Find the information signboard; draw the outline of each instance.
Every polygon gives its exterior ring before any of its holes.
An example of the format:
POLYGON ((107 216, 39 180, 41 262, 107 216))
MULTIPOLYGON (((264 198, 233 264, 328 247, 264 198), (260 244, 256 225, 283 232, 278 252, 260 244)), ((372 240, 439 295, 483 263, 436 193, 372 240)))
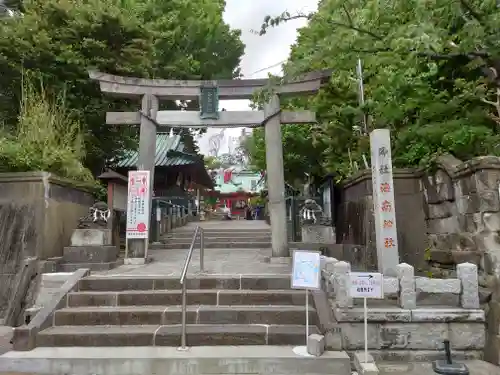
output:
POLYGON ((291 284, 293 289, 320 289, 321 287, 320 279, 321 273, 320 268, 320 252, 303 250, 295 250, 293 253, 292 280, 291 284))
POLYGON ((365 272, 350 272, 349 289, 349 293, 351 298, 363 298, 364 320, 364 341, 365 363, 368 363, 368 313, 367 300, 368 298, 375 299, 384 299, 383 282, 383 274, 379 273, 365 272))
POLYGON ((351 272, 350 275, 350 286, 349 284, 350 296, 353 298, 365 298, 380 299, 384 298, 383 289, 383 275, 380 273, 358 272, 351 272))
POLYGON ((150 216, 150 206, 151 192, 149 184, 150 182, 150 171, 139 170, 137 171, 130 171, 128 177, 127 215, 126 236, 127 239, 147 239, 149 234, 150 216))

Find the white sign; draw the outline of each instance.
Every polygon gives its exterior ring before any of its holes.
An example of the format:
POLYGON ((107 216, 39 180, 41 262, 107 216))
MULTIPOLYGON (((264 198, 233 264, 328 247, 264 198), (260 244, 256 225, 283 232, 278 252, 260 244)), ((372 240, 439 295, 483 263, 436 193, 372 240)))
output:
POLYGON ((380 299, 384 298, 383 287, 383 275, 380 273, 358 272, 350 272, 350 282, 349 286, 350 296, 353 298, 369 298, 380 299))
POLYGON ((293 253, 292 280, 291 284, 293 289, 321 289, 320 278, 321 274, 320 257, 320 252, 303 250, 295 250, 293 253))
POLYGON ((376 239, 378 266, 378 270, 389 276, 395 276, 396 267, 399 263, 398 243, 396 221, 394 191, 391 150, 390 133, 389 129, 375 129, 370 135, 372 178, 373 190, 373 201, 375 221, 376 239))
POLYGON ((150 201, 151 197, 150 182, 150 171, 130 171, 128 178, 127 214, 126 237, 128 239, 143 239, 148 238, 149 233, 150 213, 150 201))

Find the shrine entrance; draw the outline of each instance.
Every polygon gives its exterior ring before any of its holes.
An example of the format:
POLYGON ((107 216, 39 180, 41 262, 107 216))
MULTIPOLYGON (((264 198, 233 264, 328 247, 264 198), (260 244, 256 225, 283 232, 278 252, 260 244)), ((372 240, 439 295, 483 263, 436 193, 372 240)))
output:
MULTIPOLYGON (((102 92, 111 95, 132 98, 142 97, 142 108, 135 112, 107 112, 106 117, 106 125, 140 125, 139 154, 137 170, 150 170, 150 186, 154 186, 155 153, 156 133, 166 128, 243 127, 264 127, 266 143, 266 162, 273 257, 289 257, 286 221, 285 190, 281 128, 281 124, 303 124, 316 122, 315 112, 306 111, 286 111, 280 109, 280 97, 314 94, 330 79, 331 71, 320 71, 306 74, 293 79, 283 79, 279 85, 275 85, 268 79, 201 81, 185 81, 135 78, 118 76, 97 72, 89 72, 90 78, 99 82, 102 92), (251 99, 255 93, 269 89, 269 98, 262 111, 219 111, 218 104, 220 100, 251 99), (195 100, 200 102, 200 111, 159 111, 160 100, 195 100)), ((144 258, 146 254, 144 240, 131 240, 129 248, 132 258, 144 258)))

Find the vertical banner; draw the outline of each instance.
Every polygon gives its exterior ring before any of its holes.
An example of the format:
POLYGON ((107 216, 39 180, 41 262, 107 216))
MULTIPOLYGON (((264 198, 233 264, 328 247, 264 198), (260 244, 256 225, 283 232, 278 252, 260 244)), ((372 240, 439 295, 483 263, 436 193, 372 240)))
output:
POLYGON ((128 239, 147 239, 149 234, 150 218, 150 208, 151 192, 150 185, 150 171, 147 170, 143 171, 129 171, 128 180, 127 214, 126 237, 128 239))
POLYGON ((395 209, 394 191, 390 135, 389 129, 377 129, 371 132, 370 136, 373 196, 373 203, 375 220, 376 240, 378 264, 379 271, 385 275, 390 276, 395 276, 396 272, 396 267, 399 263, 399 257, 397 233, 395 209))

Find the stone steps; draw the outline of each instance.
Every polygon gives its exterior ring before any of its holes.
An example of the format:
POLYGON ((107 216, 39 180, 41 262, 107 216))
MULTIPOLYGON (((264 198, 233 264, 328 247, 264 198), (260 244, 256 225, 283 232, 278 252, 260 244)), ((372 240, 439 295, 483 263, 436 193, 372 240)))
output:
MULTIPOLYGON (((244 249, 248 248, 257 249, 262 249, 271 248, 271 241, 256 241, 254 240, 245 242, 235 241, 224 241, 219 240, 215 241, 204 241, 204 249, 218 249, 225 248, 244 249)), ((189 249, 191 242, 186 242, 170 241, 164 244, 158 245, 153 245, 149 247, 152 249, 189 249)))
MULTIPOLYGON (((188 290, 196 289, 235 290, 289 290, 291 285, 291 280, 289 275, 214 275, 210 276, 204 276, 188 277, 186 281, 186 286, 188 290)), ((135 290, 141 290, 145 291, 154 290, 179 290, 181 287, 178 277, 146 276, 136 276, 132 277, 128 276, 90 276, 80 280, 78 285, 79 291, 106 291, 113 292, 135 290)))
MULTIPOLYGON (((93 306, 89 307, 74 307, 58 309, 55 313, 53 321, 54 326, 117 325, 173 325, 181 323, 181 306, 93 306)), ((198 306, 188 305, 186 315, 187 323, 194 324, 262 324, 266 325, 277 324, 285 325, 290 324, 304 324, 306 320, 305 306, 287 306, 283 305, 265 306, 250 306, 246 305, 238 306, 198 306)), ((309 323, 315 326, 317 314, 315 308, 309 308, 309 323)))
MULTIPOLYGON (((244 249, 248 248, 261 249, 271 248, 271 233, 270 229, 256 229, 240 228, 231 230, 229 229, 204 229, 204 244, 205 248, 237 248, 244 249)), ((190 228, 180 228, 164 236, 160 240, 161 244, 152 244, 150 249, 188 249, 191 245, 194 229, 190 228)))
MULTIPOLYGON (((299 305, 304 305, 304 292, 296 290, 204 290, 191 289, 187 291, 187 304, 192 305, 299 305)), ((163 306, 176 305, 180 305, 182 300, 181 290, 151 290, 147 291, 127 290, 129 291, 113 292, 104 291, 100 292, 90 291, 68 293, 68 307, 103 306, 139 306, 146 305, 153 306, 158 305, 163 306)))
MULTIPOLYGON (((77 290, 67 294, 65 306, 53 312, 50 327, 38 333, 36 340, 37 346, 179 346, 181 337, 182 305, 181 286, 177 277, 146 276, 89 276, 79 281, 77 290)), ((187 304, 186 308, 187 338, 188 346, 211 345, 303 345, 305 341, 305 322, 308 315, 311 333, 317 332, 318 316, 313 301, 307 312, 304 305, 304 291, 290 289, 290 275, 207 275, 187 278, 187 304)))
MULTIPOLYGON (((239 242, 256 241, 271 241, 271 235, 250 235, 244 234, 246 235, 239 235, 235 236, 227 235, 216 236, 212 235, 209 236, 205 235, 204 238, 205 242, 218 241, 235 241, 239 242)), ((191 243, 192 239, 192 236, 167 236, 169 237, 164 237, 159 241, 162 243, 168 243, 173 241, 180 242, 191 243)))
MULTIPOLYGON (((86 326, 55 326, 41 332, 37 337, 37 345, 61 347, 76 346, 169 346, 176 347, 180 345, 181 324, 174 325, 132 325, 96 326, 92 325, 86 326)), ((188 324, 186 328, 186 341, 188 346, 246 345, 305 345, 305 325, 287 325, 239 324, 188 324)), ((316 333, 318 328, 311 326, 310 333, 316 333)))
MULTIPOLYGON (((338 375, 351 375, 350 357, 344 352, 326 352, 320 357, 306 357, 295 354, 290 346, 195 346, 186 351, 179 350, 175 347, 151 347, 151 340, 147 345, 136 347, 108 347, 104 350, 100 347, 61 347, 55 348, 39 347, 27 352, 10 352, 2 356, 0 363, 0 371, 60 375, 66 374, 79 375, 97 374, 102 375, 144 375, 157 374, 180 375, 209 374, 254 374, 293 375, 297 374, 338 375)), ((89 333, 82 327, 81 336, 89 333)), ((97 339, 96 344, 103 342, 97 339)), ((103 336, 102 340, 110 336, 103 336)), ((151 334, 147 339, 151 339, 151 334)))
MULTIPOLYGON (((242 228, 232 229, 216 228, 212 229, 208 228, 204 228, 203 231, 206 236, 233 235, 268 235, 272 234, 270 229, 256 229, 242 228)), ((179 235, 192 236, 196 230, 193 228, 181 227, 174 230, 166 235, 179 235)))

